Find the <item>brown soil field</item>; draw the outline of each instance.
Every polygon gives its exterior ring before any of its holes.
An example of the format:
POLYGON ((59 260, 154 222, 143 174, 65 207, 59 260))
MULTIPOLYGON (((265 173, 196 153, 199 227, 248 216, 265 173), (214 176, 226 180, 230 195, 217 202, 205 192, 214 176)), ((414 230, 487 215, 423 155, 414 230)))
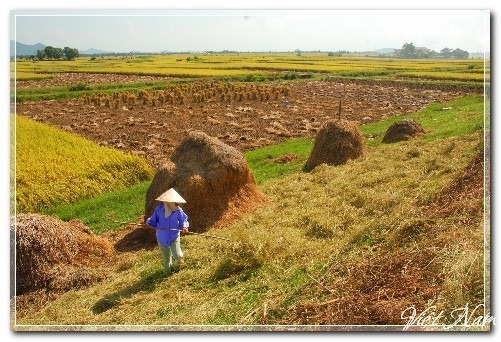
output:
POLYGON ((80 82, 86 83, 90 86, 94 85, 116 83, 152 82, 157 81, 168 81, 177 80, 178 78, 154 76, 142 75, 130 75, 108 74, 69 73, 50 73, 51 79, 33 80, 18 80, 15 82, 17 89, 34 88, 56 87, 76 85, 80 82))
MULTIPOLYGON (((187 92, 183 103, 148 100, 123 103, 118 98, 96 104, 85 98, 69 100, 17 103, 16 113, 85 137, 103 146, 109 146, 143 156, 153 165, 157 166, 167 160, 173 150, 187 133, 194 130, 200 130, 243 152, 279 142, 294 137, 312 137, 326 120, 338 118, 340 101, 342 101, 340 118, 363 124, 379 121, 387 117, 401 115, 417 111, 434 102, 440 103, 467 94, 467 90, 456 88, 418 85, 371 81, 327 80, 323 81, 304 80, 287 83, 264 85, 269 91, 275 91, 276 95, 268 98, 248 98, 238 99, 228 95, 223 101, 217 94, 201 100, 192 92, 187 92), (275 87, 288 88, 287 92, 278 94, 275 87)), ((95 75, 75 74, 76 79, 70 80, 73 85, 78 79, 94 85, 100 77, 105 82, 127 82, 140 81, 144 77, 115 75, 95 75)), ((250 92, 264 86, 241 82, 242 87, 250 92)), ((32 87, 42 84, 47 85, 47 80, 29 81, 32 87)))

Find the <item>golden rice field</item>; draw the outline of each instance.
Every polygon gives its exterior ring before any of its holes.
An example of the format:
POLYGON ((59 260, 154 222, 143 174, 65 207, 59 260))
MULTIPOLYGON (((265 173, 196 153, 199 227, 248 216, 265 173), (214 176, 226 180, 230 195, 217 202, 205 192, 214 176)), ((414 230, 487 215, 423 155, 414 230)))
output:
POLYGON ((406 77, 427 79, 434 80, 449 80, 466 81, 464 80, 479 82, 484 82, 484 76, 486 81, 490 80, 489 74, 484 75, 483 73, 459 72, 454 72, 430 71, 426 72, 420 71, 414 72, 405 72, 398 75, 401 77, 406 77))
POLYGON ((15 142, 11 147, 15 153, 15 159, 11 157, 11 175, 16 178, 11 183, 11 193, 15 193, 17 204, 17 212, 38 212, 58 203, 70 203, 82 198, 87 198, 119 188, 130 186, 151 178, 153 174, 153 170, 142 158, 124 153, 114 149, 102 147, 88 140, 21 116, 11 115, 11 129, 15 142))
POLYGON ((325 53, 315 53, 303 54, 299 56, 294 53, 236 53, 230 54, 194 55, 196 54, 151 55, 124 57, 110 56, 96 57, 93 61, 91 57, 81 57, 73 61, 42 61, 20 60, 11 63, 11 77, 19 80, 32 79, 38 77, 46 77, 52 73, 69 72, 104 73, 182 77, 214 77, 257 75, 271 75, 284 72, 302 72, 328 74, 333 76, 366 77, 374 76, 387 78, 410 77, 421 79, 427 79, 456 80, 468 82, 481 82, 485 80, 490 80, 490 66, 481 59, 469 60, 421 59, 413 60, 409 59, 387 58, 353 55, 339 56, 329 56, 325 53))

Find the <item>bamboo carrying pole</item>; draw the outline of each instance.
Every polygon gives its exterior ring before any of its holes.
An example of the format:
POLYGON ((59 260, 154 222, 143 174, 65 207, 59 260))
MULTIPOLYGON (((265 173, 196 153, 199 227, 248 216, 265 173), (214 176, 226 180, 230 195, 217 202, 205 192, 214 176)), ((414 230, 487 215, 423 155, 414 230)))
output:
MULTIPOLYGON (((191 235, 196 235, 211 238, 219 239, 232 242, 237 242, 237 241, 222 237, 218 236, 211 235, 207 234, 197 233, 188 231, 186 234, 191 235)), ((160 228, 154 227, 147 225, 153 229, 164 230, 176 231, 180 231, 182 230, 176 229, 160 228)))
POLYGON ((224 240, 232 242, 237 242, 236 240, 232 240, 227 238, 211 235, 199 233, 191 232, 188 231, 187 234, 192 235, 197 235, 212 238, 224 240))
MULTIPOLYGON (((237 242, 236 240, 232 240, 227 238, 217 236, 206 234, 191 232, 189 231, 185 233, 189 235, 197 235, 210 238, 225 240, 226 241, 237 242)), ((182 230, 176 229, 159 228, 148 225, 148 227, 152 228, 153 229, 165 230, 180 231, 182 230)), ((125 222, 113 221, 113 222, 121 224, 135 224, 132 222, 125 222)), ((134 223, 137 224, 139 223, 134 223)))

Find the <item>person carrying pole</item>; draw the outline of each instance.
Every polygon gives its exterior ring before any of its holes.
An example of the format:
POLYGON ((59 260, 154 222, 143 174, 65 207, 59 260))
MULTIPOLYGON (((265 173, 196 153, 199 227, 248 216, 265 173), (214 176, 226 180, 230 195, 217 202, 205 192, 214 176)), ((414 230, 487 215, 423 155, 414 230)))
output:
POLYGON ((156 207, 152 215, 146 221, 146 225, 156 230, 156 237, 161 254, 164 266, 168 275, 171 275, 174 269, 181 268, 185 266, 183 259, 184 254, 181 249, 180 242, 180 232, 187 235, 189 226, 188 217, 179 206, 180 203, 186 203, 186 201, 172 188, 155 199, 163 203, 156 207))

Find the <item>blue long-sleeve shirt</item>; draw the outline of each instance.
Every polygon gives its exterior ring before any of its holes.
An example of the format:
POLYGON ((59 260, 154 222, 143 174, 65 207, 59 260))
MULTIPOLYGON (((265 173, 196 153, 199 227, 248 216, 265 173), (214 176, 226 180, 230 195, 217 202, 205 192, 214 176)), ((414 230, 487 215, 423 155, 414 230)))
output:
POLYGON ((178 238, 182 228, 188 228, 189 226, 188 217, 180 207, 172 212, 168 217, 165 217, 165 209, 163 203, 155 208, 155 210, 151 217, 146 220, 146 223, 153 227, 158 228, 164 228, 162 229, 156 229, 156 236, 158 243, 159 243, 165 246, 170 246, 174 240, 178 238))

